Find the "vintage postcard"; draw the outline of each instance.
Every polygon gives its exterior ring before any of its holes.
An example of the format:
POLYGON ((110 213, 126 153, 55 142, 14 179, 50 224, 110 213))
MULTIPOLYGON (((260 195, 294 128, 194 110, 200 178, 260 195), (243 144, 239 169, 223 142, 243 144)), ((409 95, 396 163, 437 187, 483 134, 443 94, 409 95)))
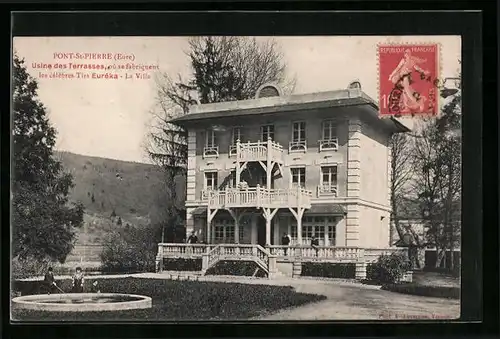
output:
POLYGON ((14 37, 12 67, 12 252, 11 319, 17 321, 104 321, 263 320, 416 320, 457 319, 460 315, 461 215, 461 36, 426 36, 349 36, 43 37, 14 37))

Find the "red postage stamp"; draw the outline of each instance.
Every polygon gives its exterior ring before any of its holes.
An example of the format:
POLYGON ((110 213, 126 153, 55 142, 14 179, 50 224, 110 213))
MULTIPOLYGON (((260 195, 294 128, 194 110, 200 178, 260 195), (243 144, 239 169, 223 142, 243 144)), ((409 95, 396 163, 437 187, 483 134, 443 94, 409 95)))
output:
POLYGON ((387 44, 378 46, 379 62, 379 109, 381 117, 395 116, 399 117, 420 115, 437 116, 439 108, 438 102, 439 98, 439 91, 437 87, 439 72, 439 44, 387 44))

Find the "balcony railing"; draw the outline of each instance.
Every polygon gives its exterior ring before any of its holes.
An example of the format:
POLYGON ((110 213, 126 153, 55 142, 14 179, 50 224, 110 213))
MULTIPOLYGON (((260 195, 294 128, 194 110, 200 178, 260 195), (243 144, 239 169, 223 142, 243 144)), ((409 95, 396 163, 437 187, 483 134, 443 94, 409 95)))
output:
POLYGON ((278 143, 270 140, 268 141, 261 141, 253 142, 239 143, 239 150, 238 147, 238 143, 236 146, 236 152, 239 161, 267 161, 268 151, 271 159, 275 161, 279 161, 283 159, 283 147, 278 143))
POLYGON ((237 154, 237 145, 230 145, 229 148, 229 154, 230 158, 232 156, 236 156, 237 154))
POLYGON ((219 147, 217 146, 205 146, 203 150, 203 157, 205 158, 214 157, 218 157, 219 155, 219 147))
POLYGON ((319 148, 320 152, 323 151, 332 151, 330 150, 337 151, 338 149, 338 138, 329 138, 331 139, 327 139, 319 140, 319 148))
POLYGON ((362 249, 355 247, 346 247, 324 246, 318 246, 314 248, 310 246, 293 246, 275 245, 271 245, 268 249, 271 255, 274 255, 280 257, 290 257, 313 258, 329 259, 343 261, 357 261, 363 256, 364 252, 362 249))
POLYGON ((307 142, 304 140, 300 140, 302 141, 293 141, 289 143, 289 151, 290 153, 297 152, 306 152, 307 150, 307 142))
POLYGON ((324 185, 319 185, 317 188, 317 197, 326 197, 324 196, 336 197, 337 195, 337 185, 333 185, 322 184, 324 185))
POLYGON ((246 189, 228 188, 224 190, 208 190, 202 191, 202 201, 206 201, 209 207, 213 208, 234 207, 268 207, 272 208, 289 207, 301 207, 310 208, 311 202, 312 192, 300 187, 288 189, 269 189, 258 186, 256 187, 250 187, 246 189))

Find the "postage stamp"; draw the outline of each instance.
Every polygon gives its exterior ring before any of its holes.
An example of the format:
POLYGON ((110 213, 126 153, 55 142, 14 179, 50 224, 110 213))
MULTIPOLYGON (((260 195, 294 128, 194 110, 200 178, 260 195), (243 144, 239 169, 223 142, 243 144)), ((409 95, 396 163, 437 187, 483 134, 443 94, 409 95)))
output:
POLYGON ((378 48, 379 64, 379 112, 381 117, 426 116, 437 116, 439 108, 438 102, 439 96, 437 85, 439 81, 439 44, 379 44, 378 48))

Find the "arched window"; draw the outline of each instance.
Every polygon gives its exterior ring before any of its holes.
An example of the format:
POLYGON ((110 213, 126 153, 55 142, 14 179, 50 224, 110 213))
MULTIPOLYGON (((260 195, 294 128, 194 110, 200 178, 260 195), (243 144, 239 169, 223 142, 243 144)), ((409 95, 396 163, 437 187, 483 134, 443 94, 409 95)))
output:
POLYGON ((274 84, 264 84, 257 90, 255 98, 257 99, 259 98, 270 97, 281 96, 282 92, 281 88, 274 84))
POLYGON ((356 81, 351 82, 348 87, 348 89, 357 89, 361 90, 361 85, 359 81, 355 80, 356 81))

